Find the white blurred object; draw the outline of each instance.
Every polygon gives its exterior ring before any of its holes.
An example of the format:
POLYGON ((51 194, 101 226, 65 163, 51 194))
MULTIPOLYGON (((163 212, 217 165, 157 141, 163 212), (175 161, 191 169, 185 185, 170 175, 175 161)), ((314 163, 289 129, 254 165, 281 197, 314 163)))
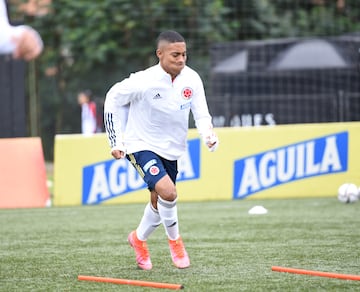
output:
POLYGON ((359 198, 359 189, 355 184, 351 183, 343 183, 338 189, 338 200, 343 203, 352 203, 356 202, 359 198))
POLYGON ((262 206, 255 206, 251 208, 248 212, 248 214, 254 215, 258 215, 267 214, 268 212, 268 210, 262 206))
POLYGON ((45 207, 51 207, 52 206, 52 202, 50 198, 48 199, 47 200, 45 204, 45 207))

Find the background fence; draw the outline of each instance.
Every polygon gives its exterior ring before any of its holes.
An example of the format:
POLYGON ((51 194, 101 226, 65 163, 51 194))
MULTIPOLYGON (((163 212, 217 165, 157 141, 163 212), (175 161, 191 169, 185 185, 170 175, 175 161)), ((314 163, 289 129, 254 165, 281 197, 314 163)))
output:
POLYGON ((342 37, 303 38, 281 39, 268 41, 234 42, 217 44, 212 47, 211 54, 212 63, 209 102, 217 126, 243 126, 327 122, 350 121, 360 120, 360 76, 357 70, 357 62, 359 57, 360 37, 352 36, 340 36, 342 37))

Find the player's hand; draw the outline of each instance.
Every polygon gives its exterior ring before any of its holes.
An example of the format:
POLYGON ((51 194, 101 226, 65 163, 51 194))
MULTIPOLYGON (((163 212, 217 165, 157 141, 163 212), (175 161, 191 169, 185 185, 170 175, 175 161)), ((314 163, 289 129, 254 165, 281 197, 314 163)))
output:
POLYGON ((24 59, 25 61, 29 61, 34 59, 40 55, 43 49, 43 43, 39 34, 33 29, 27 26, 22 26, 21 33, 13 37, 13 41, 16 47, 13 53, 13 57, 16 59, 24 59))
POLYGON ((115 149, 116 150, 112 150, 111 155, 116 159, 120 159, 125 157, 126 153, 124 151, 115 149))
POLYGON ((205 143, 208 148, 210 152, 214 152, 217 148, 219 144, 219 140, 217 136, 213 131, 210 135, 205 137, 205 143))
POLYGON ((120 159, 125 157, 126 155, 126 150, 125 145, 122 144, 124 143, 120 143, 120 145, 118 145, 112 148, 111 151, 111 155, 116 159, 120 159))

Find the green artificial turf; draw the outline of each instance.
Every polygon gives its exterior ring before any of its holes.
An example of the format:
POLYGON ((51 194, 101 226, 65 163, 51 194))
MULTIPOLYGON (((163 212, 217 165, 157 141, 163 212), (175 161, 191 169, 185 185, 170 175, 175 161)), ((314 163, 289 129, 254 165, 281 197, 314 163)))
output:
POLYGON ((54 207, 43 209, 28 209, 0 210, 1 235, 0 248, 0 291, 165 291, 164 289, 146 288, 105 283, 97 283, 77 280, 77 275, 88 275, 170 283, 183 284, 187 291, 360 291, 360 281, 353 281, 275 272, 271 271, 272 265, 347 274, 360 274, 360 203, 342 204, 335 198, 312 198, 310 199, 254 200, 186 203, 179 201, 178 206, 181 233, 191 260, 191 267, 180 271, 172 265, 164 231, 161 226, 148 240, 153 266, 152 271, 143 271, 136 268, 134 252, 126 242, 128 233, 137 226, 143 212, 144 204, 130 204, 107 206, 69 207, 54 207), (270 213, 263 215, 249 215, 247 210, 256 205, 263 205, 270 213))

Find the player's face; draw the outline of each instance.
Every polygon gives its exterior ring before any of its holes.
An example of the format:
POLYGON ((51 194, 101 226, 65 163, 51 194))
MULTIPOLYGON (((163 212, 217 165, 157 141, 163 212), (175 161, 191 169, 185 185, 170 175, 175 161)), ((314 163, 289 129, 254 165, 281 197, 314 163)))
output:
POLYGON ((81 106, 84 102, 84 99, 83 94, 79 93, 81 94, 78 94, 77 98, 79 106, 80 104, 81 106))
POLYGON ((178 75, 185 66, 187 57, 186 52, 186 45, 184 42, 168 43, 166 42, 159 46, 157 50, 157 55, 161 64, 162 68, 174 78, 178 75))
POLYGON ((78 96, 78 101, 79 105, 81 105, 88 102, 88 99, 86 95, 82 93, 79 93, 78 96))

